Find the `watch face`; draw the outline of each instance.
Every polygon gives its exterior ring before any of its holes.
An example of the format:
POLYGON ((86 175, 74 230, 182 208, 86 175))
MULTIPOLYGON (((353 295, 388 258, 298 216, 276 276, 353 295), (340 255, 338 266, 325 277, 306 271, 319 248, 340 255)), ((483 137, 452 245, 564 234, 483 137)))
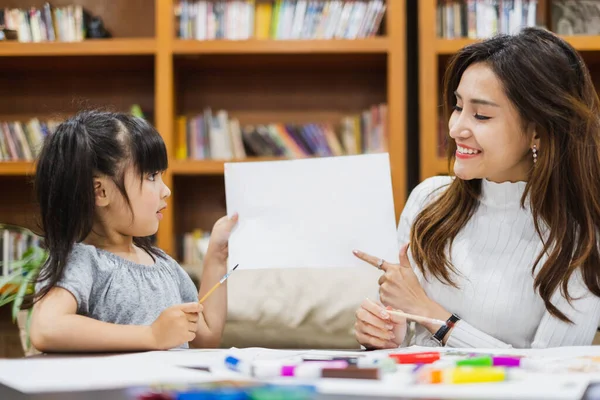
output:
POLYGON ((430 336, 429 341, 431 347, 442 347, 442 343, 440 343, 437 339, 432 336, 430 336))

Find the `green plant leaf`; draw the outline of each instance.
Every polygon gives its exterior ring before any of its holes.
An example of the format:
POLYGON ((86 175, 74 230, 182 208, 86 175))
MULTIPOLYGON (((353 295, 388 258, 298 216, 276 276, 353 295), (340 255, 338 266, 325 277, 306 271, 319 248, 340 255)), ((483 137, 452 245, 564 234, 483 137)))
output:
POLYGON ((16 271, 6 277, 0 278, 0 288, 1 288, 9 284, 19 284, 22 279, 22 275, 20 271, 16 271))
POLYGON ((37 271, 33 270, 26 273, 24 281, 19 288, 13 303, 12 313, 13 317, 13 323, 16 319, 21 306, 24 299, 24 295, 31 280, 36 272, 37 271))
POLYGON ((26 335, 26 346, 27 350, 30 350, 31 346, 30 335, 30 331, 32 316, 33 310, 31 307, 28 311, 28 312, 25 331, 26 335))
POLYGON ((5 298, 0 300, 0 307, 10 303, 13 302, 16 297, 17 296, 13 294, 13 295, 5 297, 5 298))

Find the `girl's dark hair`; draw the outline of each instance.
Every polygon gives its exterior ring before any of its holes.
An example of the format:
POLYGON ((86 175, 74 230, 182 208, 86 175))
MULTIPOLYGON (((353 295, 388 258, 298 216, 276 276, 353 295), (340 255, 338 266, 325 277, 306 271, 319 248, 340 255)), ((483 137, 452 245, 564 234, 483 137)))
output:
MULTIPOLYGON (((536 230, 544 246, 532 267, 534 287, 539 293, 549 313, 566 322, 568 317, 551 302, 552 295, 558 290, 571 302, 568 288, 569 278, 579 269, 586 286, 595 296, 600 296, 600 252, 599 248, 600 216, 600 133, 599 100, 588 70, 580 55, 567 42, 550 32, 539 28, 526 28, 515 36, 501 35, 464 47, 449 61, 444 80, 444 107, 446 122, 456 102, 454 94, 466 69, 476 63, 483 63, 491 68, 503 85, 505 93, 519 112, 524 127, 533 124, 540 141, 537 164, 532 168, 521 202, 523 206, 528 197, 536 230), (544 254, 548 258, 541 263, 544 254)), ((457 271, 445 254, 448 247, 476 210, 481 192, 481 180, 454 179, 447 189, 417 216, 412 227, 410 245, 417 266, 424 274, 428 273, 446 283, 453 284, 451 275, 457 271)), ((450 139, 448 149, 448 161, 450 166, 455 158, 456 143, 450 139)))
MULTIPOLYGON (((140 177, 140 184, 146 174, 164 171, 168 166, 166 147, 160 135, 153 126, 141 118, 121 113, 97 111, 85 111, 61 123, 53 134, 46 138, 36 167, 35 186, 40 207, 44 244, 49 256, 38 277, 37 282, 43 282, 39 291, 30 301, 40 301, 61 278, 69 255, 75 243, 83 241, 91 232, 95 213, 95 193, 92 179, 97 176, 106 176, 112 179, 130 207, 130 202, 125 188, 124 179, 126 166, 132 165, 140 177)), ((164 257, 160 251, 153 246, 149 237, 136 237, 133 242, 154 257, 164 257)))

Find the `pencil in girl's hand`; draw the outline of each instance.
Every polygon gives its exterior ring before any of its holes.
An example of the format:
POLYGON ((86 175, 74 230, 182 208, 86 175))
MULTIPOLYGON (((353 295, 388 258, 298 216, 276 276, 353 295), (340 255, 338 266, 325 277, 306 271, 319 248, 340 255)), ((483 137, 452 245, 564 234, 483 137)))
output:
POLYGON ((199 303, 203 303, 223 282, 225 282, 231 274, 239 265, 240 264, 238 264, 234 266, 232 270, 227 273, 222 277, 220 281, 215 284, 199 301, 199 303))

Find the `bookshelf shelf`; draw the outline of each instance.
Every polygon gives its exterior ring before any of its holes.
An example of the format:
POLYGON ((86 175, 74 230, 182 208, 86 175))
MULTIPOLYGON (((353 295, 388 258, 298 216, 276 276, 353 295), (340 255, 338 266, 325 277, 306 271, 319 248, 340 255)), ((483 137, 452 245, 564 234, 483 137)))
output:
POLYGON ((189 40, 176 40, 173 45, 173 54, 180 54, 293 54, 320 53, 387 53, 390 44, 385 36, 373 38, 350 40, 245 40, 240 41, 226 40, 211 40, 207 41, 189 40))
POLYGON ((0 176, 19 176, 32 175, 35 171, 35 167, 33 162, 23 161, 5 161, 0 163, 0 176))
MULTIPOLYGON (((470 39, 466 38, 456 39, 441 39, 437 38, 435 42, 435 48, 438 55, 451 55, 456 53, 463 47, 478 41, 477 39, 470 39)), ((591 35, 589 36, 563 36, 561 37, 571 44, 577 51, 600 51, 600 36, 591 35)))
POLYGON ((71 43, 59 42, 31 43, 9 42, 0 42, 0 57, 23 56, 89 56, 112 55, 153 55, 156 51, 156 40, 152 38, 142 38, 136 39, 124 38, 122 39, 97 39, 71 43))
POLYGON ((172 161, 169 168, 174 175, 222 175, 224 172, 224 164, 234 162, 243 162, 266 161, 283 160, 283 158, 267 157, 251 157, 253 158, 225 160, 196 160, 176 161, 172 161))

